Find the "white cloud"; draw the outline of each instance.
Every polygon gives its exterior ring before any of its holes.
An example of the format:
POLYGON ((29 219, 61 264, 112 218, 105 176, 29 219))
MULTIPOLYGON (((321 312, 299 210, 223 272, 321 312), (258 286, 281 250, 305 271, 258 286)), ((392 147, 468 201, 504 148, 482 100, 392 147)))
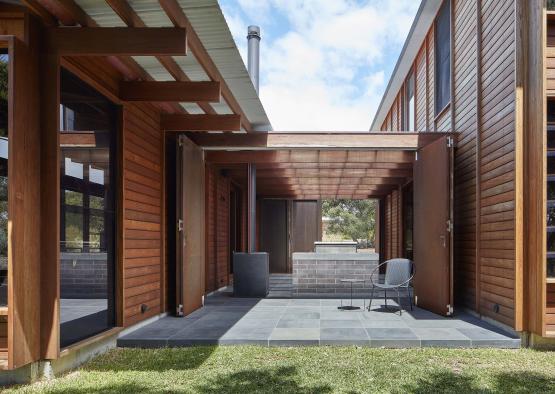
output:
POLYGON ((246 55, 246 25, 256 23, 260 24, 262 31, 260 96, 275 130, 367 130, 383 93, 386 78, 384 69, 392 69, 398 53, 391 54, 392 48, 400 49, 412 22, 418 3, 413 0, 393 1, 380 0, 360 2, 352 0, 236 0, 235 8, 228 4, 224 9, 228 23, 244 59, 246 55))

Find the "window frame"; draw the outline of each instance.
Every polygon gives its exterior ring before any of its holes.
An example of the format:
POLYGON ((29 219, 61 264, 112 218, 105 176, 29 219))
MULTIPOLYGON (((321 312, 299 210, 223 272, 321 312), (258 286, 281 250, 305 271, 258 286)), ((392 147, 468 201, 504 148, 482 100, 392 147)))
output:
POLYGON ((410 132, 416 131, 416 78, 415 67, 413 66, 410 70, 405 80, 404 85, 404 116, 404 130, 410 132), (412 117, 410 115, 410 106, 409 89, 412 84, 412 94, 414 109, 412 117), (410 126, 411 118, 413 124, 412 131, 410 126))

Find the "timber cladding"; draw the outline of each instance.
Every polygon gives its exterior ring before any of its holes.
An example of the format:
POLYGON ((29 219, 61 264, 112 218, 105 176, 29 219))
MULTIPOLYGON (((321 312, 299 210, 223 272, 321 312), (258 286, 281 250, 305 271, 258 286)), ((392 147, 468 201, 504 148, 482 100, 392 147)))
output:
POLYGON ((206 165, 206 231, 206 257, 205 264, 206 268, 205 285, 206 292, 211 292, 229 284, 229 213, 230 183, 229 178, 222 176, 219 170, 216 169, 212 166, 206 165))
POLYGON ((160 313, 161 303, 162 233, 162 207, 163 185, 162 134, 160 130, 160 116, 158 111, 149 105, 126 104, 124 108, 123 149, 124 162, 123 167, 124 221, 123 290, 124 298, 123 319, 125 327, 145 318, 160 313), (145 312, 143 305, 147 308, 145 312))
MULTIPOLYGON (((515 35, 516 13, 514 1, 451 0, 451 29, 452 33, 451 54, 451 103, 436 115, 434 104, 434 58, 434 25, 432 25, 414 60, 411 72, 415 73, 416 128, 420 131, 458 131, 457 147, 455 155, 454 236, 455 301, 458 305, 475 310, 510 327, 516 327, 515 312, 516 273, 515 160, 515 35)), ((392 192, 385 200, 386 254, 389 258, 397 246, 398 237, 392 229, 395 225, 388 216, 393 211, 395 196, 392 192)), ((403 84, 382 125, 382 131, 402 130, 399 116, 404 89, 403 84)), ((548 58, 548 66, 555 63, 548 58)))

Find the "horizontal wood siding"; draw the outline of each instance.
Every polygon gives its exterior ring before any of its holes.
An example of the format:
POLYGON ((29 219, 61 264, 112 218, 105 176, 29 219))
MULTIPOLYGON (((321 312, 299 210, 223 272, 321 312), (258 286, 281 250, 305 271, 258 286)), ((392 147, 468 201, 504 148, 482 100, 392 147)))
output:
POLYGON ((124 131, 123 135, 124 157, 124 244, 125 244, 123 265, 124 287, 124 325, 127 326, 161 312, 161 266, 163 253, 162 248, 162 198, 163 176, 162 169, 163 163, 161 155, 163 139, 160 130, 160 113, 150 105, 125 104, 124 109, 124 131), (147 306, 146 313, 141 311, 142 304, 147 306))
POLYGON ((458 140, 455 158, 455 172, 454 176, 455 184, 454 218, 455 230, 454 244, 455 298, 457 304, 475 310, 476 300, 476 163, 477 109, 475 104, 477 100, 477 76, 476 59, 477 47, 476 43, 477 35, 476 1, 457 0, 453 2, 454 12, 454 87, 453 107, 455 111, 454 122, 454 129, 460 132, 458 140))
POLYGON ((229 284, 229 203, 230 189, 229 178, 222 176, 217 170, 210 166, 206 166, 206 172, 207 176, 206 181, 206 223, 207 229, 206 252, 206 281, 205 286, 206 292, 210 292, 229 284))
MULTIPOLYGON (((477 1, 452 0, 453 32, 452 53, 452 99, 449 107, 436 116, 434 97, 435 88, 434 43, 434 25, 430 28, 413 63, 416 70, 416 114, 418 130, 443 131, 455 130, 459 133, 455 155, 454 247, 455 289, 455 301, 457 305, 478 310, 481 314, 512 327, 515 325, 515 156, 515 3, 510 1, 480 0, 481 7, 478 12, 477 1), (480 43, 476 42, 480 31, 480 43)), ((397 100, 391 107, 386 118, 396 118, 397 100)), ((548 67, 555 68, 555 50, 548 60, 548 67)), ((555 47, 555 34, 551 33, 548 42, 555 47)), ((389 207, 386 202, 386 227, 392 218, 387 216, 389 207)), ((393 233, 385 231, 390 238, 389 245, 394 241, 393 233)))
POLYGON ((416 78, 416 96, 415 100, 416 112, 416 130, 421 131, 425 131, 427 128, 427 122, 426 99, 427 92, 426 73, 426 59, 425 46, 423 46, 418 55, 415 62, 416 78))
POLYGON ((551 283, 547 285, 547 306, 546 310, 547 314, 546 319, 546 331, 549 336, 555 337, 555 283, 551 283))
POLYGON ((515 320, 514 310, 515 272, 515 162, 514 144, 515 134, 515 75, 515 46, 514 42, 515 10, 513 2, 495 1, 483 1, 481 13, 482 33, 481 48, 481 79, 480 162, 481 190, 480 213, 481 220, 480 233, 480 310, 482 314, 513 327, 515 320))

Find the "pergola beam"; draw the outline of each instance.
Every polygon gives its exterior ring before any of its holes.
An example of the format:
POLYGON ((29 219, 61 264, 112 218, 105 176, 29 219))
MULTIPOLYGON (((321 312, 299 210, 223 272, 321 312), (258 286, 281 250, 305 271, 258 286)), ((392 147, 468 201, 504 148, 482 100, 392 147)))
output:
POLYGON ((180 114, 164 114, 161 119, 161 126, 164 131, 169 132, 203 131, 240 131, 241 127, 241 116, 233 114, 227 115, 202 115, 180 114))
POLYGON ((119 88, 119 97, 124 101, 161 102, 220 102, 220 82, 202 81, 197 82, 189 81, 121 81, 119 88))
POLYGON ((398 150, 400 151, 376 150, 365 151, 311 150, 289 150, 255 151, 207 151, 205 157, 206 161, 214 164, 223 163, 231 164, 236 163, 345 163, 371 163, 375 162, 384 163, 412 163, 415 157, 414 152, 398 150))
POLYGON ((455 133, 429 132, 377 133, 363 132, 344 132, 331 131, 327 132, 275 132, 243 134, 213 135, 195 135, 189 136, 196 144, 205 150, 242 150, 246 149, 257 150, 298 149, 355 149, 378 150, 402 150, 415 151, 432 142, 447 135, 455 135, 455 133))
POLYGON ((45 35, 48 52, 60 55, 91 56, 109 56, 113 55, 124 56, 130 56, 185 55, 187 46, 187 36, 185 28, 144 28, 122 27, 55 27, 45 29, 45 35))

